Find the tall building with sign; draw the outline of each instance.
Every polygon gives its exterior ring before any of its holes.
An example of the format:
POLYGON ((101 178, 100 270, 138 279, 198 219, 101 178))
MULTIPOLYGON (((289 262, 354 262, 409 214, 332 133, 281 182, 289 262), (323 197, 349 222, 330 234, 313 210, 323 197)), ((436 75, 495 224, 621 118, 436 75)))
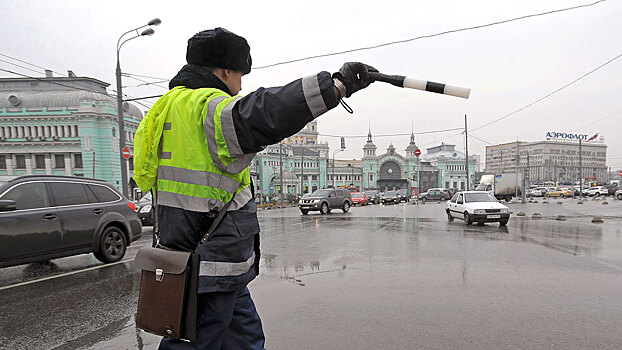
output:
POLYGON ((564 183, 574 183, 578 181, 580 174, 587 180, 602 182, 607 181, 606 151, 607 147, 603 138, 596 135, 584 135, 548 132, 546 141, 527 142, 519 141, 486 147, 486 162, 485 173, 491 174, 524 172, 531 183, 546 181, 564 183), (581 146, 577 140, 581 138, 581 146))
MULTIPOLYGON (((93 78, 85 77, 78 77, 69 70, 68 77, 54 77, 51 71, 46 71, 46 78, 0 78, 0 176, 14 176, 36 174, 68 175, 92 177, 105 180, 121 188, 119 137, 125 137, 126 144, 132 154, 134 135, 143 114, 138 108, 128 103, 124 104, 125 135, 120 135, 118 130, 117 105, 116 99, 105 92, 109 84, 93 78)), ((126 163, 132 177, 132 157, 126 163)))

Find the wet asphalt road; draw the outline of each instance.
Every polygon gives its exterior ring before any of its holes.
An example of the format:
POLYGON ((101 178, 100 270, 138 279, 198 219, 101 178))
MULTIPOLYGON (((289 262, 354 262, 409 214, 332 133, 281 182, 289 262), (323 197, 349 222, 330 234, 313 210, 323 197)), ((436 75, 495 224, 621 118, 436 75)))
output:
MULTIPOLYGON (((609 200, 608 206, 592 200, 580 205, 575 200, 567 199, 544 204, 511 204, 512 217, 506 229, 494 224, 467 226, 461 221, 447 222, 443 204, 356 207, 346 214, 337 209, 328 215, 313 214, 302 217, 295 208, 261 211, 262 243, 261 275, 249 286, 264 324, 268 349, 586 349, 620 349, 622 341, 622 202, 609 200), (590 221, 596 215, 603 217, 605 223, 595 224, 590 221), (531 219, 534 212, 542 213, 543 219, 531 219), (566 215, 566 221, 554 220, 560 214, 566 215), (521 210, 528 216, 516 217, 521 210)), ((134 327, 139 278, 130 261, 140 247, 150 245, 149 228, 145 228, 145 237, 130 247, 125 262, 114 265, 101 265, 90 254, 54 260, 46 264, 33 264, 0 269, 0 349, 156 349, 159 339, 134 327)))

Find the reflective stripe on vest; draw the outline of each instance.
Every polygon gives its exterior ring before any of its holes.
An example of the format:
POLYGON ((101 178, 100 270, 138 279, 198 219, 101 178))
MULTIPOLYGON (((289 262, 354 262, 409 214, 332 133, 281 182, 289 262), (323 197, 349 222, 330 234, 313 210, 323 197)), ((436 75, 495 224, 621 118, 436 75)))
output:
POLYGON ((210 155, 215 164, 222 170, 232 174, 236 174, 248 167, 255 154, 243 154, 238 142, 233 121, 232 110, 235 104, 241 97, 227 98, 224 96, 218 96, 209 101, 208 106, 207 113, 204 124, 210 155))
MULTIPOLYGON (((205 212, 212 209, 219 210, 226 204, 226 202, 212 198, 198 197, 182 194, 175 192, 167 192, 166 190, 158 189, 158 194, 157 198, 158 204, 162 205, 175 207, 193 211, 205 212)), ((227 211, 237 210, 247 204, 252 198, 250 187, 246 187, 235 196, 234 200, 227 211)), ((160 181, 158 178, 158 182, 160 185, 160 181)))
POLYGON ((205 261, 200 262, 199 276, 214 277, 235 276, 239 276, 244 274, 248 272, 254 263, 256 256, 254 250, 251 256, 247 261, 236 263, 221 262, 205 261))

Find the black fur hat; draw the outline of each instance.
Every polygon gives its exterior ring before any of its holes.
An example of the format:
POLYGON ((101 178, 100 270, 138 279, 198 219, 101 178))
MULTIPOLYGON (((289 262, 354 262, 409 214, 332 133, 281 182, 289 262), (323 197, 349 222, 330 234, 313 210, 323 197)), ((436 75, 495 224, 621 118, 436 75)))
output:
POLYGON ((188 40, 187 54, 186 59, 189 64, 195 64, 199 65, 229 69, 242 72, 247 75, 251 70, 252 62, 250 54, 250 47, 245 39, 223 28, 218 27, 214 29, 202 31, 196 34, 188 40))

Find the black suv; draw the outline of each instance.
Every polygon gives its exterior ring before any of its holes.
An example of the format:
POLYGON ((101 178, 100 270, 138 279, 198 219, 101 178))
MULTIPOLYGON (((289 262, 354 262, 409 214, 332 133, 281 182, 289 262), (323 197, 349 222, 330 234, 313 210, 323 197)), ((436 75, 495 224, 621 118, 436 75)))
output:
POLYGON ((382 197, 381 198, 381 203, 384 204, 395 204, 399 203, 399 199, 397 196, 397 191, 386 191, 382 197))
POLYGON ((398 203, 403 201, 404 202, 408 203, 411 197, 411 192, 407 189, 399 189, 397 192, 397 201, 398 203))
POLYGON ((7 182, 0 183, 0 267, 4 267, 53 259, 73 255, 93 252, 98 260, 108 263, 118 261, 122 259, 130 243, 140 238, 142 226, 135 211, 134 203, 126 199, 108 182, 80 177, 29 175, 16 178, 7 182))
POLYGON ((310 195, 303 197, 299 202, 298 207, 303 215, 307 215, 309 211, 320 211, 321 214, 327 214, 333 209, 341 209, 344 213, 348 212, 352 204, 351 193, 345 189, 338 189, 329 188, 317 190, 310 195))

